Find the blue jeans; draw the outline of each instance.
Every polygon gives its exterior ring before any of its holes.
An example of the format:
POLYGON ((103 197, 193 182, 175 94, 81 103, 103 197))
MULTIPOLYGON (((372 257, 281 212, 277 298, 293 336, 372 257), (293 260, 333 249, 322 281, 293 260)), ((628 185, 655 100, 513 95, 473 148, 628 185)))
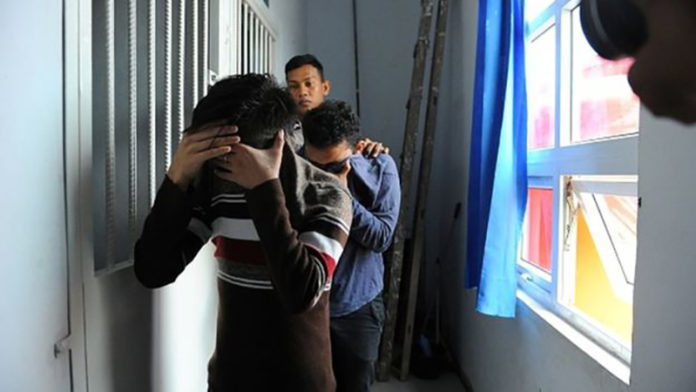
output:
POLYGON ((381 293, 377 297, 352 313, 338 317, 332 317, 330 323, 333 367, 337 384, 337 392, 369 391, 371 385, 374 381, 375 373, 375 363, 378 357, 379 345, 385 317, 385 311, 381 293))

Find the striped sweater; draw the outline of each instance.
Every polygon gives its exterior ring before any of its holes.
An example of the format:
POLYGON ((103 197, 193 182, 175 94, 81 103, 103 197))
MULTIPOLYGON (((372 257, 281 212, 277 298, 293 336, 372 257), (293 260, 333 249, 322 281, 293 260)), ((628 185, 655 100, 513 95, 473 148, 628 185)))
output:
POLYGON ((350 195, 333 177, 315 168, 286 146, 279 180, 271 180, 245 193, 234 184, 220 180, 204 168, 203 175, 189 192, 183 192, 167 178, 163 182, 135 250, 135 271, 139 280, 148 287, 160 287, 174 281, 207 241, 212 240, 216 247, 219 301, 216 350, 209 364, 209 390, 282 390, 327 391, 336 388, 331 366, 329 335, 328 293, 333 273, 347 239, 351 218, 350 195))

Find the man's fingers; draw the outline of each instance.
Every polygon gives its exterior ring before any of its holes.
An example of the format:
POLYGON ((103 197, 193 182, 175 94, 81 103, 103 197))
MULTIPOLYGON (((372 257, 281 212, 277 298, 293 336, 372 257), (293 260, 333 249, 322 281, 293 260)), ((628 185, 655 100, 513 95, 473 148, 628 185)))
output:
POLYGON ((282 148, 284 144, 284 130, 281 129, 277 134, 275 139, 274 142, 273 148, 277 150, 283 149, 282 148))
POLYGON ((231 125, 226 125, 222 126, 214 126, 202 129, 198 131, 194 131, 190 134, 188 136, 192 142, 196 142, 206 140, 213 138, 218 138, 236 134, 238 130, 237 126, 231 125))
POLYGON ((384 147, 384 152, 385 154, 389 154, 390 152, 390 148, 388 147, 384 147))
POLYGON ((362 150, 362 154, 367 157, 371 156, 374 148, 374 143, 366 143, 362 150))
POLYGON ((222 146, 202 151, 197 155, 200 160, 204 161, 218 157, 227 154, 231 152, 231 146, 222 146))
POLYGON ((384 149, 382 143, 376 143, 375 147, 372 149, 371 156, 374 158, 378 156, 384 149))
POLYGON ((365 145, 365 142, 362 140, 356 144, 356 151, 360 153, 361 153, 365 145))
POLYGON ((196 142, 193 146, 194 151, 200 151, 208 149, 215 147, 224 146, 231 146, 240 143, 241 139, 239 136, 234 135, 230 136, 218 137, 211 140, 209 139, 196 142))
POLYGON ((352 167, 351 166, 350 161, 346 160, 346 161, 340 172, 338 174, 339 176, 343 176, 347 175, 350 171, 352 167))

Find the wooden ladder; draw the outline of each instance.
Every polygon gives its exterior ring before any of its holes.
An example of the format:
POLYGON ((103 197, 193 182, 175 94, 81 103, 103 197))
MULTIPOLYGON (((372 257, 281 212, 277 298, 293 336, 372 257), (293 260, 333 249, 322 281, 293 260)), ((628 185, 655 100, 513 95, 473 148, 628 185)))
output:
POLYGON ((390 255, 390 262, 385 271, 384 299, 386 310, 386 317, 377 366, 377 379, 381 381, 389 380, 393 359, 394 339, 397 326, 397 312, 402 281, 403 263, 406 263, 408 275, 403 278, 406 314, 401 319, 405 321, 403 342, 401 342, 399 363, 393 364, 400 380, 405 380, 409 371, 420 267, 420 262, 423 252, 425 216, 432 159, 438 101, 446 34, 446 29, 449 0, 439 0, 437 20, 435 31, 435 45, 432 55, 425 126, 418 179, 418 191, 416 197, 416 211, 413 224, 414 233, 409 245, 408 258, 404 260, 404 250, 406 246, 406 222, 408 218, 411 182, 423 91, 426 58, 433 18, 434 0, 422 0, 418 38, 414 50, 414 63, 411 81, 411 87, 407 107, 407 117, 400 166, 400 175, 402 199, 395 236, 390 255))

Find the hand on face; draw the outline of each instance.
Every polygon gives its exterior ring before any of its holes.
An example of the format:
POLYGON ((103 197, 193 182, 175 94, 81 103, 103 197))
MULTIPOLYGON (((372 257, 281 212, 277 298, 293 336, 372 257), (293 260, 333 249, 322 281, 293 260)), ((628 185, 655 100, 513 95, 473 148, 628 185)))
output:
POLYGON ((239 143, 240 139, 236 134, 238 129, 234 126, 212 126, 201 129, 187 132, 180 142, 167 174, 171 181, 181 189, 185 191, 194 177, 195 177, 205 161, 221 156, 228 153, 239 143))
POLYGON ((339 172, 335 174, 338 178, 339 180, 345 188, 348 188, 348 175, 351 170, 351 167, 350 160, 346 159, 343 168, 339 172))
POLYGON ((272 147, 264 150, 254 148, 244 144, 239 143, 234 145, 229 153, 223 156, 219 157, 215 160, 215 174, 219 177, 226 180, 231 181, 247 189, 252 189, 261 184, 269 180, 278 178, 282 159, 282 151, 284 143, 284 133, 281 129, 277 134, 272 147))

